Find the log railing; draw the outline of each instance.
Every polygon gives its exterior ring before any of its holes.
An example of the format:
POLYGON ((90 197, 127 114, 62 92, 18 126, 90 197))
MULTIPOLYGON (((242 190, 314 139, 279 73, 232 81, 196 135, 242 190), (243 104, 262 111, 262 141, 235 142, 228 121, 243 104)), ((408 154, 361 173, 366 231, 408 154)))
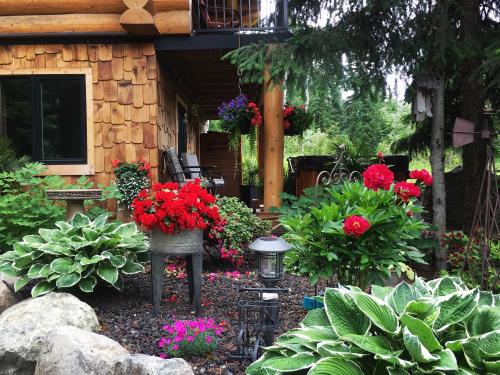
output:
POLYGON ((271 31, 284 30, 288 29, 288 0, 194 0, 192 5, 193 25, 193 30, 200 33, 207 32, 226 32, 249 31, 271 31))

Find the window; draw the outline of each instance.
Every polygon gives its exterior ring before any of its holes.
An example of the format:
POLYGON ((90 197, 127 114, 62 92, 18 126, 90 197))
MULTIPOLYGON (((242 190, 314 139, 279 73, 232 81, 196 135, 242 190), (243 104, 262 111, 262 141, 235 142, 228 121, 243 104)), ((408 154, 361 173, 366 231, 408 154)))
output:
POLYGON ((87 162, 86 143, 86 116, 85 75, 57 75, 41 76, 0 76, 0 136, 10 138, 19 156, 28 155, 35 161, 40 161, 46 164, 83 164, 87 162))

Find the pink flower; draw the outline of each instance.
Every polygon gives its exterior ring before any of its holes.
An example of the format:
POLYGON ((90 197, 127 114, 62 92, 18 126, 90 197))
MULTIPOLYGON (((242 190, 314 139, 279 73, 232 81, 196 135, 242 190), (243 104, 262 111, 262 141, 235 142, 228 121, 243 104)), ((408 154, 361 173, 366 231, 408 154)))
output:
POLYGON ((211 336, 206 336, 205 339, 206 342, 210 344, 212 341, 213 340, 211 336))
POLYGON ((166 359, 167 358, 167 354, 162 352, 163 353, 160 353, 159 357, 163 359, 166 359))
POLYGON ((176 351, 179 349, 179 345, 175 344, 175 346, 174 344, 172 348, 175 352, 176 351))
POLYGON ((186 339, 189 343, 190 342, 194 341, 194 336, 190 336, 192 335, 186 337, 188 338, 186 339))

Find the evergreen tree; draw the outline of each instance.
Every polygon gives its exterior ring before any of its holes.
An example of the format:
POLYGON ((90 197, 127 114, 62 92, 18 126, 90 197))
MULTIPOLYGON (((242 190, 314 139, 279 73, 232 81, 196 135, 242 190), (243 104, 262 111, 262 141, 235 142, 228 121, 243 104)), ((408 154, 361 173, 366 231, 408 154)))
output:
MULTIPOLYGON (((271 62, 271 73, 278 83, 286 77, 286 85, 290 87, 303 87, 307 81, 309 85, 320 84, 326 81, 334 82, 340 88, 354 91, 354 97, 373 98, 385 92, 386 76, 396 69, 411 78, 424 73, 437 78, 444 85, 444 107, 443 120, 446 128, 450 129, 456 115, 469 119, 479 128, 481 114, 485 101, 490 101, 494 108, 500 108, 500 82, 497 75, 500 65, 500 30, 499 26, 500 4, 495 0, 289 0, 289 8, 293 35, 288 41, 277 46, 269 54, 265 44, 247 46, 231 53, 228 57, 242 69, 247 81, 262 81, 262 70, 265 62, 271 62)), ((469 229, 480 185, 482 169, 485 163, 486 149, 484 143, 476 142, 465 147, 463 153, 465 229, 469 229)), ((424 124, 415 134, 426 146, 430 146, 431 126, 424 124)), ((414 91, 410 86, 406 98, 411 101, 414 91)), ((441 259, 438 267, 444 267, 441 259)))

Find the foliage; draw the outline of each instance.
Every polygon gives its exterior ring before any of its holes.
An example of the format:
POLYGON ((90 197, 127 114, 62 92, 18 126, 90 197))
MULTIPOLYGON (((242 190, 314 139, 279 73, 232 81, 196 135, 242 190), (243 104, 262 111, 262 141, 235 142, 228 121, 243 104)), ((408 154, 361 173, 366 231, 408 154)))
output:
POLYGON ((173 234, 182 230, 208 229, 212 226, 217 225, 221 220, 218 208, 215 202, 215 197, 202 187, 198 178, 194 181, 190 181, 180 188, 178 183, 171 182, 163 184, 157 183, 152 186, 152 197, 147 190, 141 190, 132 205, 133 211, 133 216, 136 223, 150 230, 157 227, 164 233, 169 234, 173 234))
POLYGON ((233 197, 217 197, 217 204, 222 219, 221 223, 213 228, 209 234, 209 238, 214 242, 220 246, 221 259, 228 260, 239 266, 243 263, 243 259, 244 251, 249 243, 258 237, 269 236, 271 232, 271 222, 267 220, 263 220, 254 215, 251 209, 247 207, 244 203, 237 198, 233 197))
MULTIPOLYGON (((150 165, 145 160, 141 159, 140 160, 131 162, 121 162, 117 160, 113 160, 113 169, 116 179, 115 183, 118 194, 114 195, 114 197, 118 198, 119 203, 124 204, 127 208, 131 209, 132 202, 141 190, 150 188, 150 182, 149 178, 150 172, 150 165)), ((112 189, 111 191, 106 191, 107 194, 112 193, 112 189)))
POLYGON ((262 123, 262 116, 259 107, 253 102, 248 100, 245 94, 241 94, 227 103, 224 102, 218 109, 218 116, 221 121, 220 125, 222 129, 230 134, 230 138, 229 145, 231 150, 236 151, 240 144, 240 138, 241 134, 251 134, 255 135, 255 129, 259 127, 262 123))
MULTIPOLYGON (((442 240, 442 244, 447 250, 448 257, 447 260, 447 270, 450 275, 460 276, 468 287, 472 288, 479 287, 482 279, 481 262, 481 250, 476 242, 471 243, 469 237, 462 232, 458 231, 456 232, 449 232, 444 235, 442 240), (466 250, 467 244, 471 244, 468 253, 466 250)), ((495 291, 499 290, 499 286, 497 280, 499 276, 497 270, 500 263, 500 241, 493 239, 489 251, 489 259, 490 263, 487 267, 484 277, 488 286, 495 287, 495 291)))
POLYGON ((346 182, 340 185, 336 185, 322 189, 319 197, 315 198, 313 191, 309 191, 307 196, 300 201, 294 201, 294 210, 289 210, 281 218, 281 222, 287 231, 286 238, 294 247, 285 256, 285 265, 290 272, 308 276, 314 285, 321 279, 331 279, 335 274, 340 283, 365 287, 370 283, 381 283, 384 277, 390 277, 392 269, 398 273, 407 269, 406 263, 411 261, 424 264, 422 253, 412 245, 421 238, 427 225, 413 215, 422 212, 421 206, 412 199, 406 204, 395 195, 392 187, 388 190, 380 189, 376 191, 367 188, 360 182, 346 182), (369 223, 371 227, 360 237, 349 236, 343 231, 345 219, 353 215, 363 216, 369 223))
POLYGON ((247 368, 246 373, 250 375, 266 375, 287 373, 315 375, 319 374, 340 375, 384 374, 399 375, 445 374, 497 374, 500 362, 500 296, 487 292, 480 292, 476 289, 469 290, 460 279, 447 277, 426 282, 417 277, 413 285, 402 283, 393 288, 373 286, 370 295, 356 288, 327 288, 323 300, 325 307, 311 311, 301 323, 299 328, 289 331, 277 339, 275 345, 269 347, 260 359, 247 368))
POLYGON ((157 345, 164 350, 160 355, 162 358, 173 357, 177 357, 186 358, 202 356, 211 352, 217 348, 219 335, 220 337, 224 329, 222 324, 215 324, 214 319, 208 318, 198 318, 195 320, 177 320, 171 325, 168 324, 162 327, 164 334, 157 345))
POLYGON ((38 280, 37 284, 31 291, 32 296, 36 297, 57 289, 64 289, 78 286, 83 292, 91 293, 98 282, 103 281, 119 290, 123 290, 123 283, 122 274, 134 274, 144 271, 142 263, 146 262, 148 246, 145 235, 138 230, 134 223, 123 224, 113 223, 107 223, 107 215, 103 215, 91 221, 87 216, 77 213, 70 222, 58 221, 55 229, 39 229, 37 235, 26 235, 21 242, 14 244, 14 250, 7 252, 0 256, 0 271, 8 275, 21 277, 15 284, 15 291, 19 290, 32 280, 38 280))
POLYGON ((293 136, 294 135, 302 135, 305 130, 309 128, 312 122, 312 118, 306 109, 304 105, 297 106, 291 105, 285 105, 283 112, 283 124, 285 135, 293 136))
POLYGON ((30 160, 29 156, 24 156, 18 157, 14 148, 11 140, 4 137, 0 137, 0 172, 11 172, 19 169, 27 164, 30 160))
POLYGON ((0 254, 24 236, 31 233, 39 228, 53 226, 55 222, 64 218, 65 214, 64 206, 48 199, 45 194, 48 189, 61 188, 65 181, 59 176, 40 177, 46 168, 41 163, 29 163, 18 170, 11 172, 0 172, 0 254))

